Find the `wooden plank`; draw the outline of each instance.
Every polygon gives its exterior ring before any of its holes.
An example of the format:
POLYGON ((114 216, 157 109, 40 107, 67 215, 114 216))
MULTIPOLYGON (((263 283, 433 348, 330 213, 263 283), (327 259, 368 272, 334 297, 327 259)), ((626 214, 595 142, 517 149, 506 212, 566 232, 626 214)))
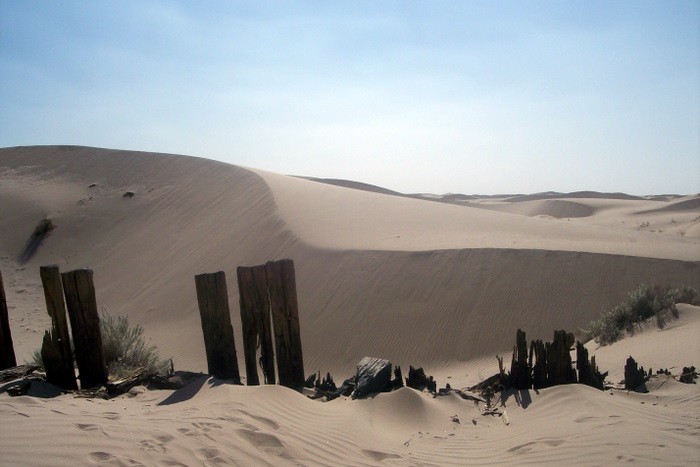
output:
POLYGON ((16 366, 16 360, 9 323, 9 316, 1 271, 0 273, 0 370, 2 370, 16 366))
POLYGON ((233 328, 231 324, 226 281, 224 271, 220 272, 196 275, 195 279, 196 289, 204 338, 209 373, 218 379, 231 379, 235 383, 240 384, 240 379, 233 332, 233 328))
POLYGON ((107 369, 105 363, 99 317, 97 308, 92 269, 79 269, 61 274, 62 281, 66 304, 71 325, 81 389, 85 389, 107 384, 107 369))
POLYGON ((257 372, 257 355, 258 337, 256 321, 254 313, 253 294, 254 281, 251 267, 237 267, 237 277, 239 293, 239 299, 242 327, 243 343, 247 385, 259 385, 259 380, 257 372))
POLYGON ((303 358, 301 345, 294 265, 292 260, 287 259, 278 261, 266 263, 266 271, 274 329, 278 374, 280 384, 297 390, 303 389, 304 379, 303 358))
POLYGON ((253 301, 254 305, 253 310, 256 322, 260 352, 260 365, 262 369, 265 384, 276 384, 275 369, 275 357, 273 347, 271 312, 266 269, 266 265, 260 265, 252 267, 254 289, 253 287, 253 301))
POLYGON ((41 353, 48 382, 56 385, 64 389, 77 389, 77 385, 70 342, 61 277, 58 265, 40 267, 40 275, 43 287, 47 310, 52 322, 51 330, 45 332, 41 353))

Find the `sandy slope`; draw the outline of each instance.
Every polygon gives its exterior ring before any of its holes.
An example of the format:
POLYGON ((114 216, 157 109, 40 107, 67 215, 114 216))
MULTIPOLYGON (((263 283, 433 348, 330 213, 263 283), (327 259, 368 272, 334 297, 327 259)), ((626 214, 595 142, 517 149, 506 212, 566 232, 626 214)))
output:
MULTIPOLYGON (((577 329, 620 300, 640 282, 668 282, 700 288, 698 198, 655 200, 590 198, 470 201, 462 206, 361 191, 194 158, 77 147, 0 148, 0 267, 5 281, 13 334, 20 361, 39 346, 47 322, 37 267, 55 262, 63 269, 93 267, 99 305, 145 326, 147 336, 182 369, 203 370, 205 358, 192 276, 223 269, 227 274, 234 327, 238 330, 235 267, 286 257, 295 259, 306 372, 331 370, 342 379, 363 355, 383 356, 403 365, 420 365, 457 388, 492 375, 495 354, 509 351, 516 327, 526 328, 529 338, 550 338, 553 328, 577 329), (47 215, 58 225, 26 265, 16 260, 36 223, 47 215)), ((240 388, 208 382, 177 395, 157 391, 110 401, 84 401, 65 396, 54 399, 0 397, 0 458, 3 464, 135 464, 263 464, 473 464, 570 461, 596 464, 625 460, 687 464, 698 461, 698 390, 670 381, 652 395, 610 394, 576 386, 510 396, 505 403, 512 424, 481 415, 474 405, 452 398, 435 400, 409 389, 358 402, 340 400, 323 405, 280 387, 240 388), (33 442, 38 419, 49 444, 38 450, 33 442), (174 397, 182 402, 157 406, 174 397)), ((600 366, 617 375, 629 351, 645 366, 697 365, 697 310, 691 308, 680 323, 660 333, 653 330, 597 352, 600 366), (664 345, 670 335, 676 347, 664 345)))

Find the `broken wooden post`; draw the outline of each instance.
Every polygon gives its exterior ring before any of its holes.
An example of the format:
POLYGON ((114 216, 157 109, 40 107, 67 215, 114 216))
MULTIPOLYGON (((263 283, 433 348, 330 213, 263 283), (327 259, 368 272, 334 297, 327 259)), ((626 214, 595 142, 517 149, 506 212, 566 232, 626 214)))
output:
POLYGON ((41 353, 43 363, 46 374, 47 381, 64 389, 77 389, 77 385, 70 342, 61 277, 58 266, 40 266, 40 275, 44 291, 47 309, 52 323, 50 330, 45 331, 41 353))
POLYGON ((640 389, 645 390, 645 388, 641 388, 645 383, 646 377, 643 367, 639 368, 637 362, 630 356, 627 360, 624 368, 625 382, 625 389, 630 390, 636 391, 640 389))
POLYGON ((516 335, 516 345, 514 349, 511 366, 511 386, 517 389, 531 389, 531 370, 528 364, 527 344, 525 332, 518 328, 516 335))
POLYGON ((246 363, 246 372, 254 376, 252 380, 248 375, 248 385, 259 384, 256 363, 256 349, 260 346, 260 356, 259 363, 261 367, 265 384, 275 384, 274 356, 270 312, 270 304, 266 269, 265 265, 250 267, 239 267, 237 270, 241 311, 241 317, 243 324, 244 348, 246 363))
POLYGON ((195 280, 197 296, 204 338, 209 373, 218 379, 231 379, 236 383, 240 384, 240 378, 234 340, 233 329, 231 324, 225 273, 221 271, 215 273, 195 275, 195 280))
POLYGON ((287 259, 278 261, 266 263, 266 273, 274 328, 278 375, 280 384, 300 391, 304 383, 304 374, 296 289, 294 265, 292 260, 287 259))
POLYGON ((554 331, 554 338, 551 344, 547 343, 546 347, 547 367, 549 383, 551 385, 567 384, 576 382, 576 373, 572 366, 572 361, 570 353, 571 348, 574 342, 573 334, 562 331, 554 331))
POLYGON ((82 389, 90 388, 106 384, 108 376, 105 363, 99 317, 96 302, 92 269, 79 269, 61 274, 66 303, 71 326, 80 380, 82 389))
POLYGON ((532 366, 533 386, 536 389, 545 388, 548 384, 547 369, 547 357, 545 343, 541 340, 533 340, 531 343, 531 354, 534 354, 532 366))
POLYGON ((9 317, 2 277, 0 272, 0 370, 2 370, 16 366, 16 361, 9 323, 9 317))

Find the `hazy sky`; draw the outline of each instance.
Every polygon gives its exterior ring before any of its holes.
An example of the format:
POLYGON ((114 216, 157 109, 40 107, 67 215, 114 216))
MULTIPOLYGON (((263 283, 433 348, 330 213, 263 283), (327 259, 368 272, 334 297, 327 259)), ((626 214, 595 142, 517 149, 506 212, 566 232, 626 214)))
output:
POLYGON ((361 180, 404 192, 479 193, 597 190, 639 194, 700 192, 700 2, 695 0, 570 2, 424 1, 272 2, 40 1, 0 0, 0 145, 72 144, 196 155, 281 173, 361 180))

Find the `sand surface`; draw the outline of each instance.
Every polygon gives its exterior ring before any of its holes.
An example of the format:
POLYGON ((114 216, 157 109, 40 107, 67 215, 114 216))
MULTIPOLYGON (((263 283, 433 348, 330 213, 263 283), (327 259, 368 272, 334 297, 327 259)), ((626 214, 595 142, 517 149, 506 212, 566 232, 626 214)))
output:
MULTIPOLYGON (((355 189, 189 157, 77 147, 0 148, 0 260, 18 359, 24 361, 39 345, 48 321, 38 271, 40 265, 57 264, 64 270, 88 266, 94 270, 98 305, 144 326, 146 335, 179 369, 206 370, 206 365, 193 276, 203 272, 226 271, 239 356, 242 360, 235 267, 284 258, 295 259, 305 371, 330 371, 342 381, 364 355, 385 357, 402 366, 416 365, 459 388, 493 375, 496 353, 507 354, 518 326, 532 338, 551 338, 552 329, 576 330, 618 302, 640 283, 669 283, 700 288, 700 200, 699 196, 642 198, 589 194, 566 197, 471 198, 455 204, 355 189), (25 264, 17 260, 37 222, 47 215, 57 226, 25 264)), ((244 388, 204 381, 179 403, 158 405, 181 396, 158 391, 107 401, 88 401, 67 396, 49 399, 0 395, 2 464, 132 464, 129 459, 148 465, 250 464, 472 464, 570 461, 597 464, 626 460, 691 464, 700 460, 697 438, 700 412, 698 388, 670 380, 648 395, 602 392, 575 385, 510 397, 505 401, 510 421, 480 415, 478 406, 452 397, 437 399, 408 389, 362 401, 315 402, 281 387, 244 388), (37 449, 31 441, 39 423, 52 443, 37 449)), ((629 353, 645 367, 699 365, 697 308, 685 308, 681 320, 662 332, 651 330, 597 351, 599 366, 617 377, 629 353)))

